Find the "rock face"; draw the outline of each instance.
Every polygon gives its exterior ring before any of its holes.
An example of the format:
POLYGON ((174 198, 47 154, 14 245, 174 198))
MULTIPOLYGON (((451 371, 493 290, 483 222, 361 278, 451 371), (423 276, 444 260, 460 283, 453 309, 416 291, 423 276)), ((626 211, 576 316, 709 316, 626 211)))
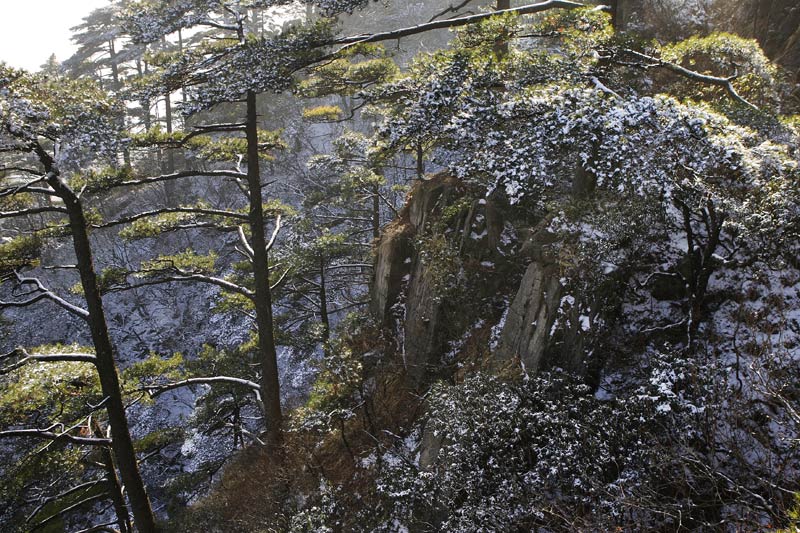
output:
POLYGON ((415 227, 404 217, 394 221, 386 227, 375 249, 375 256, 370 305, 370 310, 378 322, 384 325, 388 325, 393 321, 392 309, 400 297, 404 283, 404 279, 410 271, 415 227))
MULTIPOLYGON (((459 279, 467 277, 464 269, 480 273, 481 268, 489 269, 502 246, 504 224, 500 210, 493 199, 469 198, 467 185, 443 172, 425 180, 416 182, 399 217, 386 228, 376 247, 371 309, 375 318, 387 328, 394 330, 400 341, 405 366, 412 381, 419 384, 439 366, 449 343, 469 326, 473 312, 446 295, 436 261, 420 253, 419 245, 424 239, 436 238, 446 242, 449 250, 456 255, 462 271, 455 273, 459 279)), ((474 289, 475 301, 492 292, 498 280, 497 276, 487 276, 488 282, 474 289)))
POLYGON ((505 299, 505 317, 489 367, 522 366, 528 374, 556 366, 586 377, 592 365, 591 357, 598 345, 594 326, 603 321, 603 311, 608 305, 609 289, 562 278, 559 262, 548 251, 555 237, 547 231, 548 220, 542 221, 534 228, 516 230, 507 221, 502 200, 471 191, 467 185, 446 174, 439 174, 415 184, 399 217, 386 228, 376 246, 371 308, 374 318, 396 337, 410 381, 420 386, 438 374, 456 345, 469 337, 469 329, 476 324, 494 320, 490 303, 505 299), (433 241, 442 248, 425 248, 433 241))
POLYGON ((496 356, 499 362, 519 358, 527 372, 534 373, 539 369, 551 338, 551 332, 559 311, 561 295, 561 286, 556 268, 552 265, 543 264, 536 260, 528 266, 507 314, 496 356))

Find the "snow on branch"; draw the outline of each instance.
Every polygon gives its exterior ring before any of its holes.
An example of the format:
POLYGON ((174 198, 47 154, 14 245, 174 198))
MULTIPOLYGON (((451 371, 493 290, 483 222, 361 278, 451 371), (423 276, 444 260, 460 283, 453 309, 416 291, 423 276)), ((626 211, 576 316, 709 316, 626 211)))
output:
POLYGON ((92 228, 104 228, 131 223, 144 218, 152 217, 164 214, 177 213, 190 213, 211 216, 216 216, 244 220, 248 220, 247 215, 230 211, 193 207, 178 207, 176 208, 166 208, 144 212, 115 220, 99 224, 93 224, 92 228))
POLYGON ((19 286, 26 285, 34 285, 33 291, 27 294, 33 294, 33 296, 25 300, 9 301, 4 301, 0 300, 0 310, 7 308, 16 308, 25 307, 46 299, 55 303, 70 313, 83 319, 88 320, 90 314, 86 310, 71 303, 60 297, 45 287, 39 279, 35 278, 22 277, 19 273, 15 272, 16 281, 19 286))
POLYGON ((168 391, 184 387, 188 387, 200 385, 227 384, 241 386, 252 391, 260 408, 263 410, 263 403, 260 385, 252 381, 244 379, 226 376, 214 376, 212 377, 202 377, 190 378, 176 382, 159 385, 151 385, 140 388, 140 391, 145 392, 152 397, 156 397, 168 391))
POLYGON ((664 68, 692 80, 707 84, 718 86, 724 89, 732 99, 758 112, 759 108, 741 96, 736 90, 732 83, 738 76, 738 72, 728 77, 721 77, 705 74, 691 70, 674 63, 629 49, 625 49, 625 52, 639 59, 649 62, 649 64, 639 65, 645 68, 659 67, 664 68))
POLYGON ((41 429, 25 429, 0 431, 0 439, 5 438, 19 438, 23 437, 57 441, 65 441, 76 444, 99 446, 109 446, 111 443, 111 439, 106 438, 75 436, 63 431, 59 433, 52 431, 55 427, 41 429))
POLYGON ((84 353, 69 353, 47 354, 31 354, 22 348, 18 348, 6 354, 0 355, 0 361, 19 357, 20 359, 14 363, 6 367, 0 368, 0 375, 7 374, 31 362, 81 362, 96 363, 96 356, 84 353))
MULTIPOLYGON (((40 207, 34 207, 13 211, 0 211, 0 219, 17 217, 31 215, 55 212, 56 213, 67 214, 67 209, 59 206, 44 206, 40 207)), ((53 195, 52 191, 49 192, 53 195)))
POLYGON ((244 173, 231 170, 213 170, 209 171, 193 170, 191 171, 183 171, 174 173, 131 180, 123 181, 112 185, 112 187, 136 186, 166 181, 183 178, 196 177, 217 177, 241 179, 246 179, 247 175, 244 173))
POLYGON ((492 17, 508 14, 526 15, 533 14, 553 9, 572 9, 588 7, 586 4, 567 0, 546 0, 546 1, 526 6, 442 20, 437 20, 405 28, 383 32, 343 37, 331 40, 325 45, 347 45, 376 42, 397 39, 433 30, 452 28, 477 23, 492 17))
POLYGON ((255 293, 246 288, 223 279, 196 273, 191 273, 183 271, 174 267, 169 267, 162 270, 141 270, 136 273, 143 274, 156 275, 160 276, 159 278, 130 284, 122 286, 115 286, 108 289, 107 292, 120 292, 150 286, 160 285, 169 283, 194 282, 199 282, 217 286, 229 292, 237 293, 252 300, 255 298, 255 293))

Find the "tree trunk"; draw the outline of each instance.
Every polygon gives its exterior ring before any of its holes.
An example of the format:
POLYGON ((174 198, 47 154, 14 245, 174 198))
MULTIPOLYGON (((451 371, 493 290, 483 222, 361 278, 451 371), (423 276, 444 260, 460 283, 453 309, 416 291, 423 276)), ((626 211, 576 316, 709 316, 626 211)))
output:
POLYGON ((47 182, 64 202, 67 210, 77 264, 87 306, 89 324, 96 357, 96 366, 103 393, 111 431, 112 448, 123 484, 128 495, 138 533, 154 533, 158 531, 148 496, 140 472, 128 425, 112 346, 93 262, 93 256, 87 229, 87 223, 80 199, 60 178, 51 157, 40 147, 38 153, 48 175, 47 182))
POLYGON ((373 238, 378 239, 380 236, 380 186, 377 184, 375 184, 373 189, 372 202, 372 228, 373 238))
MULTIPOLYGON (((123 489, 118 478, 113 454, 110 449, 104 447, 101 451, 102 455, 102 461, 105 472, 106 478, 110 486, 110 490, 112 502, 118 522, 120 533, 130 533, 132 530, 129 513, 124 501, 123 489)), ((96 419, 92 419, 92 429, 96 437, 102 438, 106 437, 96 419)))
MULTIPOLYGON (((140 102, 141 106, 142 104, 143 120, 144 126, 146 131, 148 131, 152 128, 150 113, 150 101, 148 97, 140 102)), ((137 71, 140 78, 141 78, 148 73, 148 69, 146 61, 143 65, 141 60, 137 59, 136 63, 137 67, 137 71)))
MULTIPOLYGON (((114 41, 112 38, 109 42, 109 51, 113 82, 113 88, 116 93, 121 90, 121 83, 117 58, 117 54, 114 41)), ((130 149, 126 146, 123 150, 123 160, 126 167, 131 165, 130 149)), ((120 114, 118 121, 118 127, 122 130, 125 126, 125 118, 123 114, 120 114)))
POLYGON ((248 158, 247 177, 249 193, 249 224, 252 238, 256 317, 262 373, 261 380, 261 393, 264 406, 267 435, 270 441, 275 442, 280 438, 282 419, 276 350, 273 326, 272 301, 269 277, 270 272, 263 210, 258 145, 258 130, 256 92, 247 91, 246 131, 248 158))
POLYGON ((622 15, 620 3, 620 0, 606 0, 605 4, 609 6, 612 22, 612 26, 615 31, 623 29, 621 26, 622 22, 621 17, 622 15))
POLYGON ((89 238, 86 229, 87 224, 79 198, 64 198, 69 214, 70 223, 80 276, 87 303, 91 333, 96 352, 96 363, 103 393, 107 400, 106 406, 112 437, 112 446, 122 480, 129 498, 137 529, 142 533, 157 532, 155 520, 141 476, 126 417, 110 336, 108 331, 94 267, 89 238))
POLYGON ((321 321, 323 326, 323 351, 326 358, 328 354, 328 343, 330 339, 330 323, 328 311, 326 280, 326 271, 325 260, 324 257, 320 259, 320 284, 319 288, 320 308, 321 321))
MULTIPOLYGON (((184 46, 182 34, 182 30, 178 28, 178 42, 179 52, 182 57, 184 50, 184 46)), ((187 100, 186 93, 186 87, 182 85, 181 92, 181 99, 183 104, 186 104, 187 100)))
POLYGON ((424 148, 423 143, 421 139, 418 139, 416 146, 416 171, 417 179, 423 179, 425 171, 424 156, 424 148))
MULTIPOLYGON (((177 207, 180 202, 178 195, 177 184, 175 180, 165 180, 164 186, 167 204, 170 207, 177 207)), ((166 130, 168 134, 173 133, 173 116, 172 109, 171 96, 168 92, 165 96, 165 116, 166 130)), ((167 158, 166 163, 165 173, 171 174, 175 172, 175 148, 168 146, 166 149, 167 158)))
MULTIPOLYGON (((500 35, 494 47, 494 51, 498 58, 503 58, 508 54, 509 48, 508 40, 505 35, 500 35)), ((497 0, 496 5, 496 11, 505 10, 511 8, 511 4, 510 0, 497 0)))

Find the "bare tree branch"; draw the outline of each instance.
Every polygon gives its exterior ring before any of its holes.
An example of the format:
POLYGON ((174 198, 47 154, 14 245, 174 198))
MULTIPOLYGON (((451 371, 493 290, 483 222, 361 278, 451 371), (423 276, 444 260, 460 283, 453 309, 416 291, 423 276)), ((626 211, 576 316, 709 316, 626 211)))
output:
POLYGON ((33 284, 39 292, 36 296, 24 301, 0 301, 0 309, 7 308, 11 308, 26 307, 44 299, 48 299, 52 301, 69 312, 85 320, 89 319, 89 312, 65 300, 46 288, 37 278, 26 278, 21 276, 15 272, 18 284, 22 285, 27 284, 33 284))
POLYGON ((269 241, 266 246, 267 251, 271 250, 275 243, 277 237, 282 227, 282 216, 278 215, 276 219, 275 226, 273 232, 269 241))
POLYGON ((59 206, 42 206, 40 207, 35 207, 27 208, 15 211, 10 211, 0 212, 0 219, 31 215, 46 213, 58 213, 67 214, 67 209, 59 206))
POLYGON ((82 490, 88 490, 105 481, 105 478, 100 478, 95 480, 80 484, 56 495, 42 499, 29 515, 26 521, 29 522, 48 504, 76 493, 82 490))
POLYGON ((253 393, 260 408, 264 409, 260 385, 252 381, 244 379, 226 376, 214 376, 212 377, 203 377, 191 378, 171 383, 159 385, 146 386, 139 390, 148 393, 151 397, 155 397, 168 391, 179 388, 200 385, 228 384, 241 386, 250 389, 253 393))
POLYGON ((244 232, 244 227, 240 225, 237 229, 239 239, 244 249, 244 251, 251 261, 253 260, 255 253, 244 232))
POLYGON ((51 522, 67 513, 71 512, 88 503, 104 499, 109 496, 107 492, 101 492, 101 493, 90 496, 73 504, 61 509, 52 515, 36 524, 31 528, 31 532, 41 529, 51 522))
POLYGON ((76 436, 66 433, 58 433, 45 429, 22 429, 18 430, 14 430, 0 431, 0 439, 5 438, 17 438, 24 437, 58 441, 65 441, 77 444, 97 446, 107 446, 111 444, 111 439, 106 438, 86 437, 76 436))

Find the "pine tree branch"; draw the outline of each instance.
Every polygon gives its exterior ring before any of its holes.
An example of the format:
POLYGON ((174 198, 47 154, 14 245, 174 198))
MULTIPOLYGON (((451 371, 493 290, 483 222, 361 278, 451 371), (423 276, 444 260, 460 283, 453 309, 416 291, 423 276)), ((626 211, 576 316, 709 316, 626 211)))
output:
POLYGON ((10 211, 0 212, 0 219, 47 213, 58 213, 67 214, 67 208, 56 206, 43 206, 41 207, 35 207, 23 209, 15 211, 10 211))
POLYGON ((111 443, 111 439, 106 438, 86 437, 76 436, 65 433, 57 433, 52 431, 49 429, 27 429, 0 431, 0 439, 5 438, 20 438, 25 437, 56 441, 66 441, 71 443, 95 446, 109 446, 111 443))
POLYGON ((170 283, 199 282, 217 286, 229 292, 237 293, 252 300, 255 298, 254 292, 246 288, 223 279, 201 274, 185 272, 175 268, 160 270, 143 270, 138 273, 148 273, 162 276, 157 279, 139 282, 121 286, 115 286, 110 288, 105 292, 121 292, 149 286, 153 286, 170 283), (176 272, 176 274, 168 274, 169 271, 176 272))
POLYGON ((74 353, 46 354, 29 354, 24 348, 18 348, 13 351, 6 354, 0 355, 0 361, 17 357, 22 357, 18 361, 6 367, 0 368, 0 375, 5 375, 31 362, 86 362, 94 364, 96 361, 96 357, 90 354, 74 353))
POLYGON ((121 532, 113 527, 118 522, 114 521, 103 524, 101 524, 77 531, 74 533, 97 533, 101 532, 108 533, 119 533, 121 532))
POLYGON ((15 308, 26 307, 42 300, 47 299, 52 301, 72 314, 86 320, 89 318, 89 312, 67 301, 44 287, 44 285, 37 278, 26 278, 21 276, 15 272, 14 274, 19 285, 31 284, 35 285, 35 289, 39 293, 31 298, 21 301, 0 301, 0 310, 7 308, 15 308))
POLYGON ((738 73, 728 77, 720 77, 704 74, 690 70, 675 63, 651 56, 629 49, 624 49, 625 52, 639 59, 650 62, 646 65, 635 65, 645 68, 661 67, 692 80, 711 85, 717 86, 723 88, 731 98, 743 105, 755 111, 761 111, 758 107, 741 96, 736 90, 732 82, 738 77, 738 73))
POLYGON ((58 511, 52 515, 34 525, 31 529, 31 533, 44 527, 53 521, 68 513, 77 509, 86 504, 107 498, 109 493, 105 491, 98 494, 93 495, 86 498, 64 508, 58 511))
POLYGON ((377 42, 397 39, 433 30, 457 27, 477 23, 492 17, 508 14, 524 15, 537 13, 553 9, 571 9, 589 7, 585 4, 567 0, 546 0, 546 1, 531 5, 479 14, 434 21, 396 30, 337 38, 327 42, 323 45, 348 45, 377 42))
POLYGON ((270 285, 270 290, 274 290, 281 286, 283 284, 287 277, 290 272, 291 272, 292 268, 287 268, 286 270, 279 278, 274 284, 270 285))
POLYGON ((95 480, 80 484, 56 495, 47 497, 41 500, 39 504, 30 513, 26 521, 29 522, 42 511, 45 506, 52 502, 54 502, 81 491, 90 489, 107 480, 104 478, 100 478, 95 480))
POLYGON ((278 215, 276 219, 275 226, 273 232, 269 241, 266 246, 266 250, 269 251, 271 250, 275 243, 278 235, 282 227, 282 216, 278 215))
POLYGON ((191 213, 209 216, 216 216, 241 220, 248 220, 247 215, 230 211, 191 207, 179 207, 175 208, 165 208, 139 213, 112 221, 99 224, 92 224, 91 227, 96 228, 106 228, 131 223, 144 218, 153 217, 164 214, 177 213, 191 213))
POLYGON ((197 177, 216 177, 242 179, 246 179, 246 174, 244 173, 231 170, 215 170, 207 171, 193 170, 191 171, 184 171, 132 180, 128 180, 111 185, 110 187, 117 187, 136 186, 167 181, 184 178, 197 177))
POLYGON ((211 377, 201 377, 191 378, 167 384, 146 386, 138 390, 145 392, 154 398, 164 393, 175 389, 200 385, 227 384, 241 386, 251 390, 255 396, 257 402, 262 411, 264 411, 260 385, 252 381, 235 377, 223 376, 215 376, 211 377))
POLYGON ((240 225, 237 229, 238 236, 244 250, 246 256, 252 261, 253 261, 255 253, 244 232, 244 227, 240 225))

